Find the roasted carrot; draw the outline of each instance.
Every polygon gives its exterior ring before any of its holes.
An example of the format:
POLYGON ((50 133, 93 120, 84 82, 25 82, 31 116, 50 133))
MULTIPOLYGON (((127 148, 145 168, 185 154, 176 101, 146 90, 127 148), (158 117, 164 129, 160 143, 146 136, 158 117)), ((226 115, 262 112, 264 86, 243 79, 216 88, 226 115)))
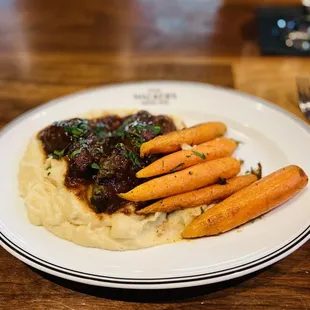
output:
POLYGON ((239 176, 228 180, 224 180, 224 184, 216 184, 196 190, 185 193, 172 196, 161 200, 154 203, 147 207, 136 212, 138 214, 146 214, 158 212, 171 212, 180 209, 197 207, 197 206, 205 204, 209 204, 214 201, 220 199, 224 199, 241 189, 253 183, 257 180, 257 176, 253 174, 246 174, 248 175, 239 176))
POLYGON ((223 137, 201 144, 191 150, 186 150, 180 151, 167 155, 156 161, 152 163, 148 166, 141 170, 137 172, 136 176, 139 178, 146 178, 184 169, 193 165, 207 161, 213 160, 219 158, 231 156, 233 152, 236 148, 237 144, 234 140, 223 137))
POLYGON ((159 136, 149 141, 142 144, 140 150, 140 154, 142 157, 146 155, 152 154, 165 153, 170 153, 181 149, 181 144, 197 145, 206 142, 224 134, 228 130, 225 124, 218 122, 210 122, 201 124, 188 128, 178 131, 171 132, 165 135, 159 136))
POLYGON ((231 178, 240 172, 240 162, 234 158, 226 157, 207 162, 201 163, 183 170, 156 178, 142 184, 138 186, 126 193, 118 194, 122 198, 131 201, 144 201, 166 197, 186 192, 212 184, 216 183, 220 177, 225 178, 231 178))
POLYGON ((204 236, 216 235, 228 231, 245 223, 273 209, 290 199, 306 186, 308 178, 304 171, 298 166, 291 165, 274 172, 267 176, 244 188, 213 207, 207 210, 201 215, 196 218, 187 226, 182 235, 185 238, 194 238, 204 236))

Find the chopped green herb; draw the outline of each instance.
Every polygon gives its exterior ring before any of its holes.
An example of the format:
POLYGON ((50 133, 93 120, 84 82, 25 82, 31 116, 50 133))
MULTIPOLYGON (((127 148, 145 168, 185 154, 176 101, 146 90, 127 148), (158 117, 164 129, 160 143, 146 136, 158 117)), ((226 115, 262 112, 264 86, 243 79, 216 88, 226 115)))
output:
POLYGON ((100 166, 96 163, 92 163, 91 166, 91 168, 99 170, 100 168, 100 166))
POLYGON ((123 143, 117 143, 115 147, 118 148, 118 147, 122 149, 122 152, 123 156, 130 160, 136 167, 141 167, 141 162, 140 164, 139 158, 136 153, 127 148, 123 143))
POLYGON ((239 161, 241 165, 244 164, 244 160, 243 159, 239 159, 239 161))
POLYGON ((227 180, 225 178, 219 177, 218 183, 221 185, 223 185, 227 184, 227 180))
POLYGON ((64 149, 60 151, 59 150, 55 150, 53 153, 53 157, 57 159, 58 159, 64 156, 65 149, 64 149))
POLYGON ((81 149, 74 150, 70 155, 71 159, 72 158, 80 153, 81 153, 82 149, 80 148, 81 149))
POLYGON ((51 172, 49 172, 48 171, 47 176, 50 176, 51 172))
POLYGON ((255 169, 251 168, 250 170, 246 170, 245 174, 253 174, 257 176, 259 180, 260 179, 262 178, 262 167, 261 163, 258 163, 258 165, 257 169, 255 169))
POLYGON ((153 133, 157 135, 161 132, 161 128, 160 126, 144 125, 138 125, 134 127, 136 128, 136 129, 140 131, 141 129, 141 131, 144 130, 149 130, 155 132, 153 133))
POLYGON ((137 146, 138 148, 144 142, 144 138, 137 132, 134 130, 127 130, 129 131, 124 131, 116 132, 116 136, 123 138, 127 137, 128 138, 133 142, 133 144, 137 146))
POLYGON ((190 174, 188 175, 193 175, 193 172, 191 171, 187 172, 190 174))
POLYGON ((127 151, 127 153, 123 155, 128 159, 131 160, 133 164, 137 167, 141 167, 141 165, 138 157, 137 154, 132 151, 127 151))
POLYGON ((151 129, 157 136, 160 132, 161 134, 161 127, 159 126, 151 126, 154 128, 151 129))
POLYGON ((219 132, 218 137, 221 137, 225 135, 222 133, 220 133, 219 132))
POLYGON ((115 132, 115 136, 117 137, 124 138, 125 136, 125 132, 123 131, 118 130, 115 132))
POLYGON ((70 127, 66 127, 64 128, 65 132, 67 132, 72 135, 74 136, 72 137, 78 138, 86 134, 86 133, 88 129, 88 124, 84 121, 78 124, 73 125, 70 127))
POLYGON ((79 128, 73 128, 71 131, 71 132, 74 136, 78 136, 78 137, 84 134, 84 130, 79 128))
POLYGON ((255 169, 251 168, 251 173, 256 175, 258 179, 261 179, 262 177, 262 166, 260 162, 259 161, 257 169, 255 169))
POLYGON ((184 165, 184 163, 181 163, 179 164, 170 170, 170 172, 173 172, 184 165))
POLYGON ((125 148, 125 145, 122 143, 117 143, 115 146, 115 148, 120 148, 118 147, 122 148, 125 148))
POLYGON ((132 139, 131 143, 138 148, 140 148, 142 144, 144 141, 144 140, 136 138, 137 139, 132 139))
POLYGON ((190 155, 186 155, 186 158, 190 158, 192 156, 190 155))
POLYGON ((83 147, 88 147, 87 142, 86 144, 87 141, 83 139, 79 141, 83 147))
POLYGON ((88 121, 83 120, 83 122, 79 124, 78 125, 79 128, 86 130, 88 129, 88 121))
POLYGON ((127 134, 134 136, 134 139, 132 139, 136 142, 135 143, 140 145, 145 141, 144 139, 139 133, 135 132, 131 132, 127 134))
POLYGON ((45 169, 48 170, 52 168, 52 166, 50 165, 45 169))
POLYGON ((107 132, 109 133, 103 131, 101 128, 98 128, 96 133, 101 137, 105 137, 103 138, 107 137, 111 137, 112 136, 111 132, 107 132))
POLYGON ((83 130, 75 126, 71 127, 65 127, 65 132, 67 132, 73 135, 74 136, 79 136, 83 134, 84 132, 83 130))
POLYGON ((192 151, 193 154, 201 158, 202 159, 206 159, 206 157, 204 153, 200 153, 195 151, 192 151))
POLYGON ((200 206, 201 214, 203 214, 205 212, 203 208, 201 207, 200 206))
POLYGON ((141 124, 136 121, 130 123, 128 123, 119 127, 114 134, 117 137, 124 138, 126 137, 131 140, 132 145, 133 145, 139 148, 145 141, 144 137, 141 134, 142 131, 147 130, 153 131, 155 135, 157 135, 161 133, 161 127, 159 126, 154 126, 143 124, 141 124))

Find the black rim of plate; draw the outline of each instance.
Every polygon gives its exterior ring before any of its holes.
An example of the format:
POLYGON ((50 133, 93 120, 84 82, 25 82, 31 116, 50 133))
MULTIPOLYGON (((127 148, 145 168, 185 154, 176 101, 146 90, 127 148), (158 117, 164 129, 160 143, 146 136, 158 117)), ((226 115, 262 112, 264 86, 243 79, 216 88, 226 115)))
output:
MULTIPOLYGON (((0 231, 0 242, 11 250, 11 254, 22 257, 23 262, 33 264, 38 270, 44 268, 55 273, 61 277, 69 276, 75 279, 85 280, 103 283, 110 283, 128 285, 140 285, 149 286, 157 284, 162 285, 189 282, 209 280, 218 278, 227 277, 242 272, 246 274, 258 269, 262 265, 267 266, 281 259, 282 255, 287 254, 295 247, 300 246, 310 238, 310 225, 305 229, 295 238, 278 249, 260 258, 237 266, 213 272, 188 276, 160 278, 126 278, 103 276, 76 271, 56 265, 41 259, 35 256, 16 245, 0 231)), ((305 129, 310 131, 310 127, 304 122, 293 114, 279 107, 264 100, 251 95, 230 89, 202 83, 196 82, 162 81, 148 81, 136 83, 123 83, 105 86, 104 88, 123 87, 129 85, 141 85, 169 83, 172 84, 182 84, 190 86, 197 86, 216 89, 223 89, 227 92, 237 95, 241 97, 246 97, 253 101, 255 101, 267 106, 293 119, 305 129)), ((50 105, 56 104, 60 101, 102 88, 93 88, 68 95, 51 101, 29 111, 16 118, 1 130, 0 136, 4 135, 6 131, 30 115, 50 105)))
POLYGON ((229 276, 241 272, 245 271, 251 272, 251 270, 264 264, 269 265, 275 259, 286 253, 289 253, 291 249, 300 244, 301 245, 310 238, 310 234, 310 225, 291 241, 280 248, 260 258, 241 265, 229 268, 214 272, 180 277, 158 278, 124 278, 103 276, 81 272, 56 265, 41 259, 22 249, 7 238, 4 234, 0 232, 0 241, 8 247, 15 253, 23 257, 26 262, 30 262, 37 266, 42 267, 60 274, 91 281, 121 284, 152 285, 157 284, 161 284, 163 285, 168 284, 190 282, 208 280, 229 276))

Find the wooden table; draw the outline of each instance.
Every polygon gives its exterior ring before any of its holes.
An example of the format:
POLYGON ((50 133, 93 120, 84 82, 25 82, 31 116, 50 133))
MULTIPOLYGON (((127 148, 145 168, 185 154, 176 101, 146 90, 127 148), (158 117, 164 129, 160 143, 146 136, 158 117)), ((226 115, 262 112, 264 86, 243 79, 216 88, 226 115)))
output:
MULTIPOLYGON (((234 88, 263 98, 285 108, 305 120, 297 105, 295 82, 296 76, 310 74, 310 58, 261 57, 256 41, 255 24, 255 9, 259 4, 285 3, 289 4, 295 1, 275 1, 159 0, 121 0, 117 1, 83 0, 68 1, 17 0, 13 1, 0 1, 0 127, 27 110, 56 97, 93 86, 130 81, 166 79, 200 81, 234 88)), ((310 309, 310 244, 308 243, 294 253, 280 262, 262 271, 243 278, 215 285, 169 291, 131 291, 95 288, 64 281, 36 271, 17 260, 3 249, 0 249, 0 309, 216 309, 310 309)))

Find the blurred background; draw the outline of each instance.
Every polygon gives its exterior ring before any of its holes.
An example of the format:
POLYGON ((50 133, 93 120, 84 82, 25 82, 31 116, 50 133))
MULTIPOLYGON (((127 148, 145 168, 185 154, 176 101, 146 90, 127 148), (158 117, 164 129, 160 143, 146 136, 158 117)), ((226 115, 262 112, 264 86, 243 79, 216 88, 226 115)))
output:
MULTIPOLYGON (((28 110, 55 98, 77 91, 109 84, 131 81, 158 80, 179 80, 203 82, 234 89, 263 98, 307 121, 300 108, 306 106, 310 95, 309 86, 310 56, 309 0, 204 0, 0 0, 0 129, 13 119, 28 110), (297 78, 304 78, 301 92, 297 87, 297 78)), ((205 309, 204 301, 208 301, 209 309, 273 309, 308 309, 310 305, 309 289, 310 285, 309 246, 304 246, 281 263, 243 279, 205 287, 186 289, 173 293, 169 291, 160 292, 168 302, 161 304, 161 309, 205 309), (186 301, 170 301, 182 299, 187 297, 186 301)), ((35 272, 0 248, 0 308, 11 309, 85 309, 154 309, 159 307, 157 295, 151 290, 146 295, 139 292, 93 288, 60 282, 53 277, 35 272), (147 302, 140 306, 135 300, 147 302), (117 300, 121 299, 131 302, 125 303, 117 300)))
POLYGON ((296 87, 296 77, 307 76, 310 68, 310 42, 308 34, 306 1, 288 0, 116 0, 55 0, 51 1, 33 0, 0 0, 0 126, 29 109, 57 97, 83 89, 96 86, 127 81, 154 80, 184 80, 204 82, 237 89, 266 99, 287 109, 305 120, 299 108, 296 87))

